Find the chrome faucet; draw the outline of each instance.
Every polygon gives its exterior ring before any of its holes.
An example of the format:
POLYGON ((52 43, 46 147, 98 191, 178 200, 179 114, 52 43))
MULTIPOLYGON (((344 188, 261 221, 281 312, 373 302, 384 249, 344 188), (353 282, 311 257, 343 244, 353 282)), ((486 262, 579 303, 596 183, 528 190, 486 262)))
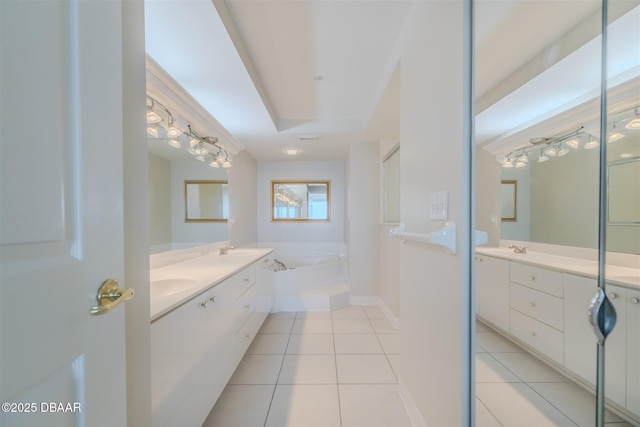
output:
POLYGON ((508 245, 510 249, 514 249, 514 253, 518 253, 525 254, 528 252, 526 250, 527 248, 523 246, 512 245, 508 245))
POLYGON ((219 255, 227 255, 229 250, 232 250, 236 248, 233 246, 226 246, 219 249, 219 255))
POLYGON ((274 259, 273 271, 281 271, 286 270, 288 269, 286 265, 281 261, 278 259, 274 259))

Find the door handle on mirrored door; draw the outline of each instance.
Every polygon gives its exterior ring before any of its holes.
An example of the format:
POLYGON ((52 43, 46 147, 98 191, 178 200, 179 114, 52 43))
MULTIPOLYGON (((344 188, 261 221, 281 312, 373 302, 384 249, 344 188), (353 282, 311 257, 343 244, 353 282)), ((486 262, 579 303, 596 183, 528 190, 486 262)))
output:
POLYGON ((614 306, 607 297, 603 290, 599 288, 597 293, 591 300, 588 307, 588 320, 597 338, 599 344, 604 344, 606 338, 614 328, 616 323, 616 312, 614 306))

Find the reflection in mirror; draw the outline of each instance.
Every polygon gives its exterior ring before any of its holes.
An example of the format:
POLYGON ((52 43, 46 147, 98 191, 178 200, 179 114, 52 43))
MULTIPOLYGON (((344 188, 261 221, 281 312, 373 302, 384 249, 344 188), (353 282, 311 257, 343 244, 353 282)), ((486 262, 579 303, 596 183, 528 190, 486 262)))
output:
POLYGON ((227 222, 229 209, 228 196, 228 185, 227 181, 208 180, 201 180, 193 181, 185 180, 185 222, 227 222))
POLYGON ((501 220, 507 222, 513 222, 517 221, 517 180, 501 180, 501 220))
POLYGON ((272 222, 330 222, 330 181, 271 181, 272 222))
POLYGON ((185 155, 186 151, 172 149, 175 154, 171 152, 167 153, 162 150, 168 144, 164 141, 157 139, 150 139, 148 143, 149 155, 149 227, 150 253, 152 254, 213 243, 227 241, 229 237, 227 222, 185 222, 185 180, 217 180, 224 181, 228 179, 227 170, 222 168, 214 169, 203 163, 193 159, 191 155, 185 155))
MULTIPOLYGON (((518 180, 518 220, 511 222, 502 221, 500 238, 504 239, 589 248, 597 248, 598 183, 599 143, 595 136, 599 134, 599 129, 590 129, 574 144, 566 145, 574 139, 569 138, 561 144, 555 156, 546 160, 537 153, 530 155, 526 166, 516 168, 517 158, 512 168, 501 168, 501 180, 518 180), (558 153, 563 147, 568 150, 565 156, 558 153)), ((607 147, 608 171, 607 205, 608 217, 606 246, 609 252, 640 254, 640 130, 626 125, 632 122, 635 110, 627 110, 625 114, 610 116, 609 121, 611 129, 607 147), (611 137, 614 133, 622 136, 611 137)))

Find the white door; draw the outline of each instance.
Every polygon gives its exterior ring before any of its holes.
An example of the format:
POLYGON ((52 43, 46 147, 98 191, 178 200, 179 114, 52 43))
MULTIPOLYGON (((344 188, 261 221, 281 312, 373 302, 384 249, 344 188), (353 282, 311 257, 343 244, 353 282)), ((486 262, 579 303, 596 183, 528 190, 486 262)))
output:
POLYGON ((0 426, 126 426, 125 349, 124 304, 101 316, 90 316, 90 310, 96 303, 97 290, 103 281, 111 277, 123 284, 122 76, 121 1, 42 1, 0 0, 1 86, 0 135, 1 139, 0 224, 0 402, 4 402, 0 414, 0 426))

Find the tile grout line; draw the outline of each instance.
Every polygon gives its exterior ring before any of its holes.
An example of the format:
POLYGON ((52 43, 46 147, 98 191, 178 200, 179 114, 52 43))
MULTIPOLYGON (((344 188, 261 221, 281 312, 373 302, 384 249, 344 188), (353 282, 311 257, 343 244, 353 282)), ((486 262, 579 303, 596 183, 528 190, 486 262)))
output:
POLYGON ((330 309, 331 316, 332 334, 333 351, 336 377, 336 385, 338 404, 338 413, 340 425, 342 427, 343 424, 342 419, 342 412, 340 394, 340 385, 339 381, 338 372, 337 351, 335 341, 335 331, 333 323, 333 315, 330 309))
MULTIPOLYGON (((273 402, 274 397, 278 386, 279 380, 280 375, 281 375, 287 350, 289 345, 292 333, 293 328, 295 323, 295 315, 292 322, 291 329, 288 334, 289 336, 287 340, 287 345, 285 346, 283 355, 280 368, 278 374, 276 378, 274 387, 267 411, 265 417, 263 427, 266 427, 267 422, 269 415, 273 402)), ((297 317, 297 312, 296 315, 297 317)))

